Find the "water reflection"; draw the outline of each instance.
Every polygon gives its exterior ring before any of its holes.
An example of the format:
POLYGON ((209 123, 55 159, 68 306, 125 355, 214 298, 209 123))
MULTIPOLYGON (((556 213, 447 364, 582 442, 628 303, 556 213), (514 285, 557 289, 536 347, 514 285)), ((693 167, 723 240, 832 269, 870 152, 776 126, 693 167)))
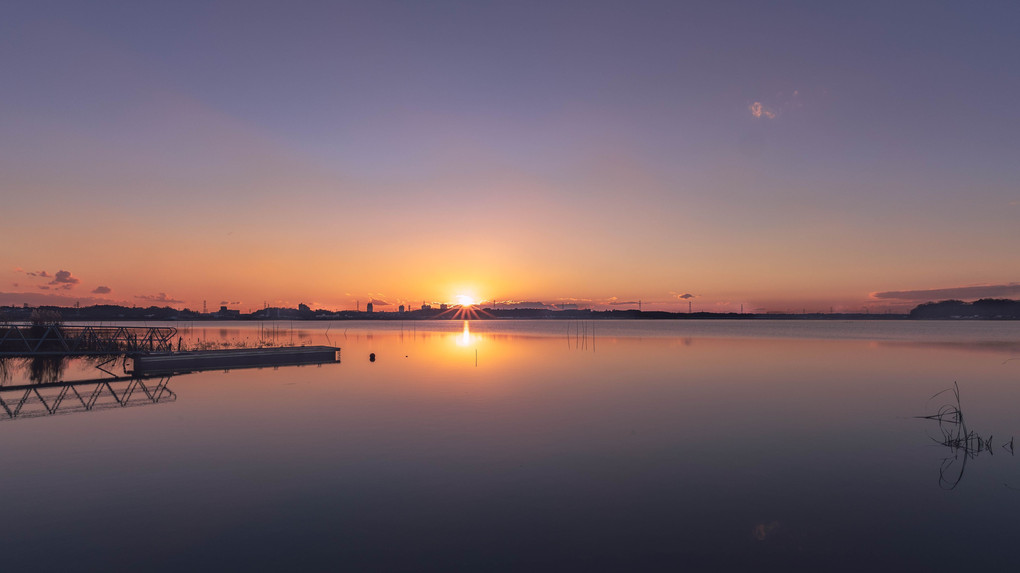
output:
POLYGON ((463 323, 463 330, 461 334, 456 338, 456 345, 463 347, 468 347, 473 343, 475 339, 470 332, 469 321, 465 320, 463 323))
POLYGON ((23 371, 28 380, 34 383, 45 383, 56 382, 62 378, 68 363, 68 358, 60 356, 36 356, 34 357, 0 357, 0 385, 4 384, 13 379, 19 371, 23 371))
POLYGON ((66 414, 174 402, 177 398, 176 394, 168 388, 169 376, 158 378, 118 377, 67 382, 48 382, 23 385, 0 386, 0 420, 10 420, 42 417, 60 414, 66 414))
MULTIPOLYGON (((1017 476, 1015 458, 1002 454, 1001 429, 1013 431, 1020 394, 1020 363, 967 346, 947 348, 877 342, 908 325, 848 325, 855 339, 833 339, 830 325, 783 324, 775 336, 755 334, 767 325, 671 324, 473 321, 432 324, 305 323, 300 327, 315 344, 334 340, 351 359, 337 366, 196 373, 174 384, 183 396, 174 406, 129 414, 51 418, 44 424, 9 424, 3 428, 4 483, 9 491, 47 490, 46 503, 7 500, 0 536, 15 548, 8 569, 69 569, 75 557, 93 551, 92 522, 64 485, 73 459, 77 491, 89 490, 91 507, 105 508, 103 533, 123 541, 97 555, 97 568, 112 563, 152 563, 151 553, 173 547, 174 561, 166 569, 200 568, 227 558, 231 568, 321 570, 339 562, 358 570, 484 570, 519 570, 865 570, 872 568, 1012 570, 1017 560, 1012 543, 1020 497, 1001 486, 1017 476), (968 421, 992 450, 944 446, 937 422, 910 418, 927 411, 924 400, 958 378, 963 386, 968 421), (968 479, 949 496, 934 485, 938 460, 948 454, 962 456, 943 476, 951 484, 965 465, 968 479), (816 338, 788 337, 797 328, 814 329, 816 338)), ((268 326, 228 326, 230 339, 258 337, 268 326)), ((951 339, 956 325, 947 325, 927 338, 951 339)), ((1006 342, 1020 331, 990 324, 1006 342)), ((2 396, 12 410, 25 393, 2 396)), ((49 407, 60 390, 40 389, 49 407)), ((82 404, 69 389, 63 404, 82 404)), ((988 336, 984 326, 964 343, 988 336)), ((210 328, 207 340, 218 343, 219 329, 210 328)), ((111 384, 121 398, 125 387, 111 384)))
POLYGON ((1006 355, 1011 355, 1015 357, 1007 360, 1015 360, 1020 359, 1020 343, 1015 341, 997 340, 977 340, 975 341, 926 341, 922 342, 914 341, 876 341, 877 345, 894 347, 926 349, 983 353, 990 353, 1006 355))
POLYGON ((67 366, 67 358, 58 356, 44 356, 28 359, 28 365, 29 379, 34 382, 39 383, 48 383, 60 380, 67 366))

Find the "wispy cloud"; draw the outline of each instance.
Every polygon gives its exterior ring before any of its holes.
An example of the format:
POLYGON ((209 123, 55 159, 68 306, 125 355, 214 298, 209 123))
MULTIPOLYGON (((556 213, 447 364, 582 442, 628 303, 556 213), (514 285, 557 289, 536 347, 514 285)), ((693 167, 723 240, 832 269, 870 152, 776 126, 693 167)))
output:
POLYGON ((110 287, 104 286, 98 286, 90 292, 94 294, 109 294, 112 290, 110 287))
POLYGON ((777 117, 777 113, 770 108, 766 107, 762 102, 756 101, 751 104, 748 107, 753 117, 757 119, 773 119, 777 117))
POLYGON ((801 90, 794 90, 790 92, 781 92, 777 93, 763 101, 754 101, 747 106, 753 118, 758 119, 765 119, 769 120, 778 118, 779 116, 799 109, 804 106, 804 98, 801 90))
POLYGON ((239 305, 242 303, 239 301, 227 301, 225 300, 218 303, 222 306, 233 305, 239 305))
POLYGON ((555 305, 548 304, 538 301, 516 301, 509 300, 496 302, 491 307, 498 309, 550 309, 555 308, 555 305))
POLYGON ((55 293, 27 292, 0 292, 0 305, 15 305, 19 306, 25 303, 34 306, 46 305, 65 306, 73 306, 76 302, 83 305, 98 304, 110 304, 110 300, 102 298, 89 296, 78 297, 71 294, 62 294, 59 290, 55 293))
POLYGON ((371 298, 369 302, 375 306, 388 306, 392 304, 382 299, 371 298))
POLYGON ((44 278, 52 278, 52 274, 51 276, 47 271, 43 270, 42 271, 30 272, 25 273, 30 276, 44 278))
POLYGON ((928 289, 876 292, 870 294, 871 299, 891 299, 915 301, 930 301, 952 299, 974 299, 996 297, 1013 297, 1020 296, 1020 283, 1007 283, 1009 284, 955 287, 936 289, 928 289))
POLYGON ((159 292, 158 294, 152 295, 136 295, 135 298, 151 302, 162 303, 183 303, 184 301, 175 299, 164 292, 159 292))

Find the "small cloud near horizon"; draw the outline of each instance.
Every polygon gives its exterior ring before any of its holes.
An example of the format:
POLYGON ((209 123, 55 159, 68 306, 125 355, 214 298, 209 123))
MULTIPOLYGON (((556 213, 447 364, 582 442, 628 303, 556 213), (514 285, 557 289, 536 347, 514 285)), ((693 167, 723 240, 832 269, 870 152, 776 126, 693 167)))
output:
POLYGON ((492 307, 498 309, 550 309, 555 306, 538 301, 518 301, 508 300, 506 301, 494 302, 492 307))
POLYGON ((136 295, 135 298, 152 302, 169 303, 183 303, 184 301, 175 299, 168 295, 164 292, 159 292, 158 294, 152 295, 136 295))
POLYGON ((110 287, 104 286, 98 286, 90 292, 94 294, 109 294, 112 290, 110 287))
POLYGON ((371 298, 368 302, 374 305, 372 306, 389 306, 392 304, 384 300, 380 299, 371 298))
POLYGON ((871 299, 891 299, 913 301, 928 301, 952 299, 975 299, 986 298, 1020 296, 1020 282, 996 285, 984 285, 935 289, 924 289, 897 291, 874 292, 869 295, 871 299))
POLYGON ((57 285, 57 288, 65 290, 70 290, 80 283, 80 279, 74 277, 70 271, 63 270, 59 270, 55 275, 53 280, 48 284, 53 285, 57 285))
POLYGON ((232 305, 239 305, 242 303, 239 301, 220 301, 219 305, 223 306, 232 305))
POLYGON ((43 270, 42 271, 30 272, 25 273, 30 276, 44 278, 52 278, 52 274, 51 276, 47 271, 43 270))

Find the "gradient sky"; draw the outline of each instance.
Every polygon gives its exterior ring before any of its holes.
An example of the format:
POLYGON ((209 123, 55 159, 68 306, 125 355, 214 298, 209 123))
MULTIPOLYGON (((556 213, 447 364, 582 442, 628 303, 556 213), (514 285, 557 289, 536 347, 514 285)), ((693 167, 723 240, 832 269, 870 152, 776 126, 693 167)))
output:
POLYGON ((0 304, 98 302, 201 308, 202 300, 245 310, 280 304, 342 309, 373 299, 390 302, 454 301, 459 293, 487 300, 578 301, 598 307, 641 300, 647 308, 713 310, 900 310, 935 297, 1020 296, 1020 72, 1020 4, 1013 2, 438 2, 51 2, 34 0, 5 2, 0 27, 0 304))

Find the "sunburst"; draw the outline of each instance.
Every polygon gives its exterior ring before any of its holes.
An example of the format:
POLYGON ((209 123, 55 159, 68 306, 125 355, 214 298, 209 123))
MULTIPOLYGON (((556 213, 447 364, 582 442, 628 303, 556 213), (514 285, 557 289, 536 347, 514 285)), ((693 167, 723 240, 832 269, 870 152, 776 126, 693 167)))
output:
POLYGON ((477 307, 484 301, 478 301, 468 295, 457 295, 456 298, 459 304, 449 308, 445 311, 435 316, 436 319, 457 319, 466 320, 486 318, 492 318, 491 314, 477 307))

